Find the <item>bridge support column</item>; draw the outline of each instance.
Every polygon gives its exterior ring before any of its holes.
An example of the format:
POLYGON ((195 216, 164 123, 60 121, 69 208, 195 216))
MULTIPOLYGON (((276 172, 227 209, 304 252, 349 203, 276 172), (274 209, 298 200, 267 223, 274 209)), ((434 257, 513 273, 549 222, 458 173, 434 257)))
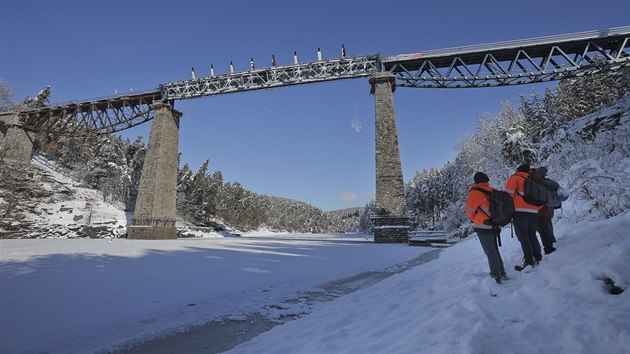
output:
POLYGON ((27 132, 22 129, 18 114, 11 112, 0 113, 0 157, 26 162, 30 161, 33 148, 33 141, 27 132))
POLYGON ((409 220, 405 214, 406 210, 404 188, 393 100, 393 93, 395 89, 395 76, 387 72, 375 73, 370 79, 371 92, 375 97, 376 145, 376 214, 371 217, 374 223, 374 242, 379 243, 407 243, 409 236, 409 220))
POLYGON ((147 152, 145 158, 141 176, 136 204, 131 226, 128 233, 128 239, 177 239, 176 224, 176 200, 178 161, 178 140, 180 112, 174 110, 171 106, 159 102, 151 107, 156 110, 151 128, 147 152))

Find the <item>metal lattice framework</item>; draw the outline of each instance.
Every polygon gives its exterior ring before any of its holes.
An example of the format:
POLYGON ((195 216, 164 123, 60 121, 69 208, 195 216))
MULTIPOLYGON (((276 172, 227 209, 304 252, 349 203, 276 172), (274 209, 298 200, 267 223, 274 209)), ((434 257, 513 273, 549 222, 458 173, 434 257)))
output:
POLYGON ((429 51, 382 58, 384 69, 396 75, 398 86, 425 88, 451 88, 501 86, 525 84, 550 81, 592 74, 602 71, 615 70, 630 66, 630 27, 620 27, 607 30, 586 32, 524 40, 429 51))
POLYGON ((618 28, 523 40, 454 48, 391 56, 382 58, 378 55, 368 55, 301 63, 294 64, 173 82, 159 85, 159 89, 139 93, 92 100, 76 101, 25 111, 19 113, 24 129, 66 135, 102 134, 121 131, 153 119, 153 103, 215 95, 328 81, 366 77, 381 71, 388 71, 395 74, 398 87, 435 88, 483 87, 525 84, 563 79, 630 67, 630 26, 618 28))
POLYGON ((83 101, 69 102, 20 113, 24 129, 33 131, 51 133, 61 135, 79 135, 102 134, 117 132, 133 127, 153 119, 153 110, 151 106, 154 102, 160 102, 162 98, 159 91, 146 91, 137 94, 83 101))
POLYGON ((326 60, 274 67, 256 70, 200 78, 196 79, 173 82, 160 85, 160 90, 164 99, 173 100, 194 98, 198 97, 287 86, 335 80, 365 77, 380 70, 379 55, 374 55, 351 57, 342 59, 326 60))

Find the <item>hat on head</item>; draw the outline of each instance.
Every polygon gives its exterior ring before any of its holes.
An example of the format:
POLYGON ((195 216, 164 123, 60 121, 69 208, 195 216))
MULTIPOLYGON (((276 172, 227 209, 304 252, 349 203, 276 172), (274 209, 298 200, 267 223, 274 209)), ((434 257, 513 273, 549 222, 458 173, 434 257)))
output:
POLYGON ((539 167, 535 170, 538 175, 542 177, 545 177, 547 174, 548 170, 547 168, 543 166, 544 167, 539 167))
POLYGON ((476 183, 489 182, 489 178, 488 177, 485 173, 481 172, 477 172, 474 176, 474 182, 476 183))
POLYGON ((522 164, 517 168, 517 172, 530 172, 530 165, 526 164, 522 164))

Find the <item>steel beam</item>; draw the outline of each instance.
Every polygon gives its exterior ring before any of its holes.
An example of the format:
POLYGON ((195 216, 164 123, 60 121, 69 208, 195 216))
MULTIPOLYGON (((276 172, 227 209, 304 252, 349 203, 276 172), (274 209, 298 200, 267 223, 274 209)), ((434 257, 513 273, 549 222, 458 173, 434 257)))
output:
POLYGON ((154 114, 150 104, 163 101, 159 91, 148 91, 143 93, 82 101, 69 102, 25 111, 19 113, 22 123, 22 127, 26 130, 62 135, 73 136, 95 134, 106 134, 121 131, 136 126, 152 119, 154 114))
POLYGON ((400 55, 382 58, 383 69, 396 75, 398 87, 437 88, 459 88, 516 85, 550 81, 582 76, 604 71, 618 70, 625 67, 630 67, 630 26, 605 30, 584 32, 565 35, 454 48, 400 55))
POLYGON ((271 88, 336 80, 349 79, 369 76, 381 69, 378 55, 369 55, 330 60, 302 63, 227 74, 167 83, 160 85, 161 94, 164 99, 171 100, 189 99, 199 97, 271 88))

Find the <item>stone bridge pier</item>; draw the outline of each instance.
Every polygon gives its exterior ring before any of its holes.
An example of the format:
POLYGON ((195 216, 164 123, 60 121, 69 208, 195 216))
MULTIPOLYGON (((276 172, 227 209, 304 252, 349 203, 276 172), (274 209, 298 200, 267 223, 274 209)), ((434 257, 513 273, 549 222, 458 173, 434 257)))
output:
POLYGON ((3 158, 25 162, 31 161, 30 160, 33 148, 33 141, 29 133, 22 129, 18 114, 14 112, 2 112, 0 115, 0 158, 3 158))
MULTIPOLYGON (((176 193, 178 162, 178 140, 180 112, 175 111, 170 105, 158 103, 151 107, 156 110, 152 124, 147 152, 145 159, 134 213, 128 235, 129 239, 174 239, 178 236, 175 227, 176 217, 176 193)), ((372 217, 374 224, 374 239, 376 243, 408 243, 410 225, 406 213, 403 179, 393 101, 393 93, 395 89, 395 76, 390 73, 375 73, 370 80, 371 92, 375 97, 376 147, 376 212, 372 217)))
POLYGON ((374 225, 374 242, 379 243, 407 243, 409 236, 409 220, 406 214, 406 206, 403 180, 393 99, 396 77, 388 72, 380 72, 375 74, 370 78, 371 92, 375 97, 376 151, 376 211, 372 218, 374 225))
POLYGON ((149 138, 148 146, 141 175, 135 209, 128 235, 128 239, 177 239, 176 224, 176 198, 178 163, 178 149, 179 121, 182 114, 174 109, 169 105, 162 103, 154 103, 152 107, 155 111, 149 138))

